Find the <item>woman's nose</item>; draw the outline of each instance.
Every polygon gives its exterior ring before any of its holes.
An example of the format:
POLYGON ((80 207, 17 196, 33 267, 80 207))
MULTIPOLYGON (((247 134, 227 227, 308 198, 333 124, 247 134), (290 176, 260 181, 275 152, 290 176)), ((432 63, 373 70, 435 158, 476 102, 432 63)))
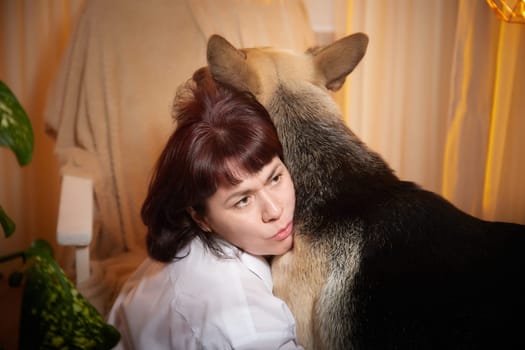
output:
POLYGON ((272 196, 268 194, 264 194, 262 197, 263 202, 262 211, 262 219, 265 223, 273 221, 279 219, 282 212, 282 207, 277 199, 272 196))

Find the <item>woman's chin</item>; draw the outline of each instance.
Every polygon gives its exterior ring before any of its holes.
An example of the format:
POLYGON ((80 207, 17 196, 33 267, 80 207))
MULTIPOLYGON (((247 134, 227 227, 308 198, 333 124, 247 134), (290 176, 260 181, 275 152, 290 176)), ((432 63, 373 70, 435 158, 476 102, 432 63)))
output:
POLYGON ((282 255, 289 251, 293 246, 293 235, 291 235, 285 239, 281 241, 274 254, 272 255, 282 255))

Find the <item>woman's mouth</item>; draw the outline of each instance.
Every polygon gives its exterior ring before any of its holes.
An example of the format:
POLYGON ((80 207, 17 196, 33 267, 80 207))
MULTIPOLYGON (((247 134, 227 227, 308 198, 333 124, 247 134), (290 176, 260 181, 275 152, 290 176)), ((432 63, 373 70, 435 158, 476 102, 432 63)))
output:
POLYGON ((273 236, 272 237, 271 239, 274 240, 281 241, 285 239, 291 235, 293 230, 293 222, 291 222, 273 236))

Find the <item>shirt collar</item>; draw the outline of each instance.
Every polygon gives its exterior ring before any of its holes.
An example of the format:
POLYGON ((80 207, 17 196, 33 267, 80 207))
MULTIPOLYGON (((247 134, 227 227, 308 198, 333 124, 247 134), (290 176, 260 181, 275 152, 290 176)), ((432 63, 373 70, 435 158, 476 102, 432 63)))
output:
POLYGON ((218 238, 217 241, 222 245, 223 251, 227 254, 231 254, 238 257, 243 264, 253 273, 259 278, 261 279, 269 291, 272 292, 273 290, 273 285, 271 273, 271 268, 269 263, 263 256, 259 256, 253 255, 242 250, 228 242, 222 239, 218 238))
POLYGON ((243 264, 251 271, 262 280, 269 291, 272 292, 273 290, 273 285, 270 266, 268 262, 264 257, 252 255, 243 251, 240 255, 240 259, 243 264))
MULTIPOLYGON (((273 292, 273 284, 270 265, 266 259, 262 256, 253 255, 243 251, 230 243, 220 238, 216 239, 224 253, 232 258, 239 258, 241 262, 253 273, 262 280, 265 285, 270 292, 273 292)), ((190 247, 189 243, 187 246, 180 250, 180 254, 183 256, 189 253, 190 247)), ((205 246, 198 238, 194 238, 198 240, 200 245, 205 246)))

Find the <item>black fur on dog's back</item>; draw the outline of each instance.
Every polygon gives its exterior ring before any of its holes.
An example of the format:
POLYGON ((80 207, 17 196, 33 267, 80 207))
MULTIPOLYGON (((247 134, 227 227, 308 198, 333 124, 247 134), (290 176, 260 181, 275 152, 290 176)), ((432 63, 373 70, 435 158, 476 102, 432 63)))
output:
POLYGON ((525 307, 524 259, 525 227, 514 224, 486 222, 466 214, 438 195, 422 189, 415 184, 398 179, 383 159, 362 143, 342 121, 340 113, 324 87, 339 86, 360 59, 359 54, 342 74, 318 73, 330 68, 341 53, 348 54, 355 43, 341 49, 353 40, 362 46, 362 37, 349 37, 338 43, 337 50, 325 50, 322 59, 314 56, 309 66, 308 57, 269 53, 256 49, 237 52, 220 38, 211 40, 208 48, 209 66, 215 78, 253 92, 267 108, 276 126, 285 151, 285 159, 295 183, 297 197, 295 245, 292 251, 277 259, 272 267, 275 293, 288 303, 297 320, 299 340, 309 349, 468 349, 524 347, 525 341, 523 335, 525 307), (294 66, 295 59, 304 68, 304 82, 294 66), (319 76, 330 76, 324 82, 319 76))
POLYGON ((524 304, 523 297, 524 287, 521 277, 524 265, 521 249, 524 245, 525 230, 522 226, 510 224, 485 222, 465 214, 435 194, 411 186, 392 192, 392 199, 379 210, 363 213, 365 223, 363 232, 368 236, 363 245, 359 273, 355 276, 354 291, 360 311, 356 316, 360 328, 358 337, 363 348, 415 348, 454 349, 505 348, 525 343, 522 336, 524 304))

